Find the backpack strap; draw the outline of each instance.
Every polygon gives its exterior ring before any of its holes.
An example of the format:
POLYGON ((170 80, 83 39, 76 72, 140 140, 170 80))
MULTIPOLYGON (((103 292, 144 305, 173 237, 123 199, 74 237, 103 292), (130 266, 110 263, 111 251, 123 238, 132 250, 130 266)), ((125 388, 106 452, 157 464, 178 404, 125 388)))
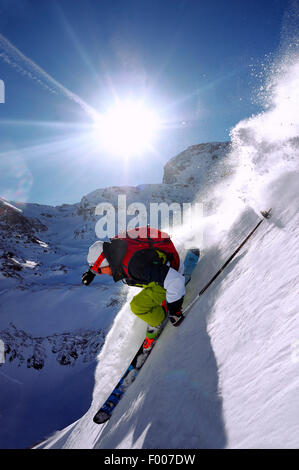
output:
POLYGON ((106 257, 105 256, 103 252, 102 252, 100 256, 97 259, 93 265, 90 269, 96 273, 97 274, 99 274, 99 269, 102 262, 106 257))
POLYGON ((109 242, 104 242, 103 247, 103 251, 106 258, 112 270, 113 279, 116 282, 126 277, 126 275, 123 271, 122 263, 127 251, 127 244, 126 239, 114 238, 109 242))

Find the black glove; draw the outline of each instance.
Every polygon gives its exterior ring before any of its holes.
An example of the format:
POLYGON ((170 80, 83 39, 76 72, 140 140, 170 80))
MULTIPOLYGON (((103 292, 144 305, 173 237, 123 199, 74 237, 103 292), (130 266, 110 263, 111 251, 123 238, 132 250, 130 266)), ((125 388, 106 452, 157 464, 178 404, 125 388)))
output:
POLYGON ((173 326, 179 326, 184 319, 185 318, 182 312, 182 305, 184 297, 182 297, 182 298, 176 301, 171 303, 167 303, 167 307, 169 319, 173 326))
POLYGON ((184 298, 184 296, 178 300, 174 302, 170 303, 167 302, 167 309, 169 314, 174 314, 179 311, 181 311, 182 306, 184 298))
POLYGON ((82 283, 87 286, 92 282, 95 276, 95 274, 91 271, 89 270, 83 274, 81 280, 82 278, 82 283))

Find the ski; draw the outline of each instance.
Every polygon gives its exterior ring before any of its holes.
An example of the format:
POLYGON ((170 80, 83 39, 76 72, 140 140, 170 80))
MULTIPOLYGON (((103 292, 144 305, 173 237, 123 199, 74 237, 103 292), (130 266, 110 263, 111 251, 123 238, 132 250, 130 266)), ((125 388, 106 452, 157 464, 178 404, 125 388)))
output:
POLYGON ((95 415, 92 420, 97 424, 102 424, 109 420, 111 416, 114 409, 119 402, 123 396, 126 390, 129 386, 136 378, 140 369, 146 360, 151 351, 146 354, 143 353, 143 344, 142 344, 121 379, 107 399, 104 404, 95 415))
MULTIPOLYGON (((168 322, 168 319, 166 318, 160 332, 159 336, 154 341, 152 348, 148 351, 144 352, 143 347, 143 342, 141 345, 129 366, 116 386, 105 402, 98 411, 93 418, 93 421, 97 424, 103 424, 109 420, 115 408, 120 401, 127 389, 136 378, 142 367, 146 361, 163 330, 168 322)), ((187 285, 191 279, 192 273, 199 259, 200 255, 199 249, 195 248, 187 251, 184 262, 185 284, 187 285)), ((184 317, 182 319, 183 322, 184 317)))

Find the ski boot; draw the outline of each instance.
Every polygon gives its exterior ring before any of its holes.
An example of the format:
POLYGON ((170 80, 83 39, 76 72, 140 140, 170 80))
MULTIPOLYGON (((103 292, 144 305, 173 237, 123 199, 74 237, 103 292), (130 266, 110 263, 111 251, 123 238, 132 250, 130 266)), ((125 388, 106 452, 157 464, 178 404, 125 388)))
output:
POLYGON ((152 348, 156 339, 157 339, 160 333, 162 328, 162 324, 161 324, 156 327, 153 327, 149 325, 147 326, 146 335, 143 345, 143 352, 145 353, 149 352, 152 348))
POLYGON ((169 319, 173 326, 179 326, 185 318, 180 308, 176 313, 173 313, 169 312, 167 307, 167 303, 165 299, 161 304, 162 307, 165 313, 168 314, 169 319))
POLYGON ((180 325, 185 318, 181 310, 180 310, 175 313, 170 313, 169 311, 169 319, 172 324, 172 325, 176 327, 180 325))

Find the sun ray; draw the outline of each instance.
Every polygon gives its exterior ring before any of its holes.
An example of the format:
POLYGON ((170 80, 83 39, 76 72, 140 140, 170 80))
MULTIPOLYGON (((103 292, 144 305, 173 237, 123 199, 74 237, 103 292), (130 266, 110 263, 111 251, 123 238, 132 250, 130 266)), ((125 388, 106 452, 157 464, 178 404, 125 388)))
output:
POLYGON ((15 119, 0 119, 0 125, 7 126, 20 126, 37 127, 41 127, 57 129, 72 130, 77 130, 90 129, 90 124, 84 123, 73 122, 55 121, 43 121, 31 120, 25 119, 27 120, 15 119))
POLYGON ((67 98, 78 104, 91 118, 96 119, 98 113, 80 97, 71 91, 55 79, 32 60, 26 56, 7 39, 0 33, 0 51, 2 50, 0 57, 3 61, 10 65, 18 72, 34 81, 51 93, 55 93, 59 92, 67 98))

